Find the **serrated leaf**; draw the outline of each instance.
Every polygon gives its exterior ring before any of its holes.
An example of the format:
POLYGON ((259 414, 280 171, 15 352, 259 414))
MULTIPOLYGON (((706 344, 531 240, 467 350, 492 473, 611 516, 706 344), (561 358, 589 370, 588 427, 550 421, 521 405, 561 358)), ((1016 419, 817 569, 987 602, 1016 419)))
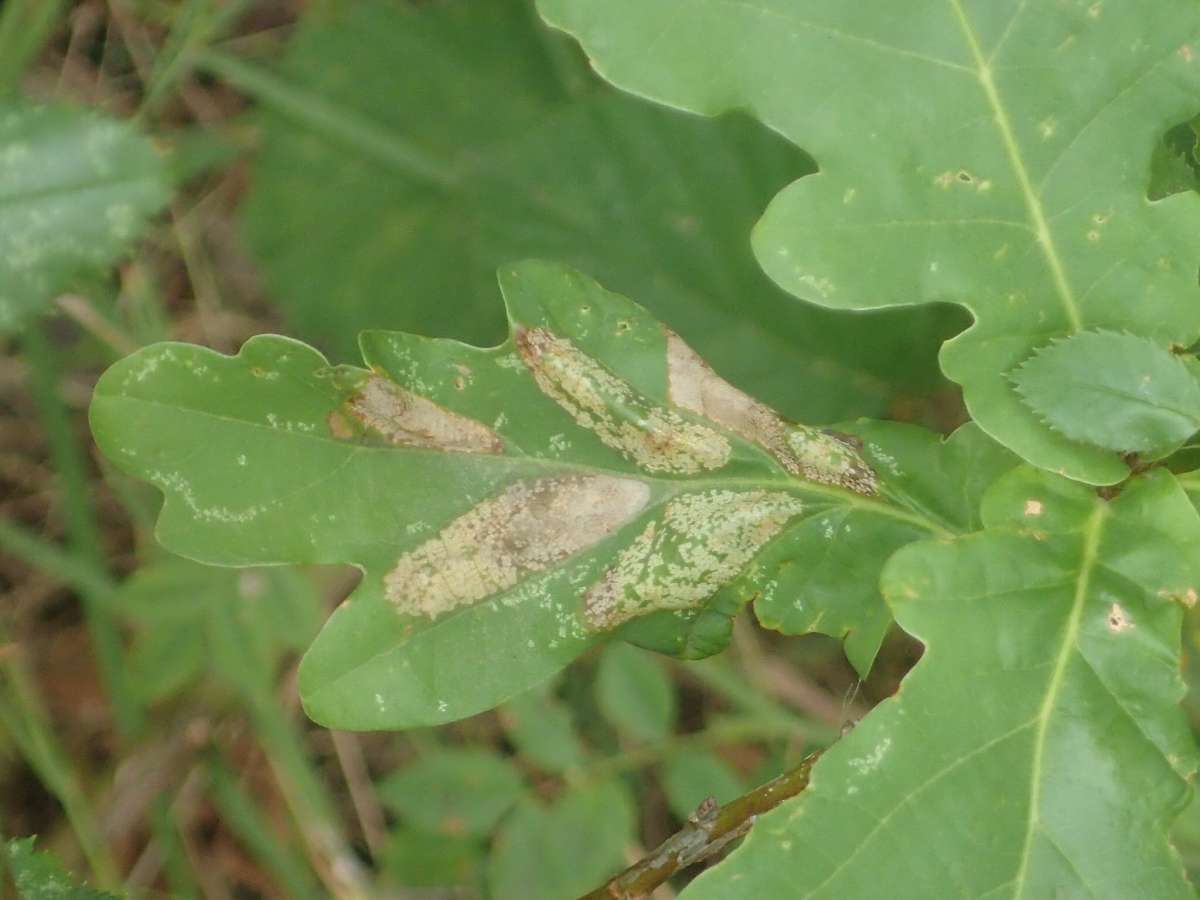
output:
MULTIPOLYGON (((100 379, 91 410, 97 444, 116 465, 157 485, 166 495, 156 534, 166 547, 204 562, 226 565, 353 562, 365 571, 360 589, 335 613, 302 662, 299 687, 310 715, 333 728, 393 728, 447 721, 490 708, 548 678, 600 637, 648 613, 689 616, 717 608, 729 615, 759 592, 745 574, 756 556, 792 539, 790 529, 836 509, 861 511, 890 524, 906 540, 942 527, 921 510, 875 499, 879 481, 845 439, 787 421, 718 377, 688 346, 631 302, 560 266, 529 262, 501 273, 513 335, 491 350, 392 332, 364 333, 361 350, 371 370, 336 367, 301 343, 275 337, 255 337, 234 358, 179 343, 152 346, 115 365, 100 379)), ((840 637, 866 621, 880 634, 882 600, 874 594, 837 600, 840 609, 821 630, 840 637)), ((862 566, 877 567, 896 544, 890 539, 878 548, 864 545, 862 566)), ((771 576, 758 565, 753 580, 771 576)))
POLYGON ((1020 898, 1082 896, 1120 900, 1131 897, 1192 898, 1194 894, 1167 837, 1170 822, 1189 798, 1197 751, 1179 702, 1185 691, 1179 675, 1180 601, 1193 601, 1200 574, 1200 519, 1171 475, 1160 470, 1132 481, 1111 503, 1062 478, 1022 468, 1000 479, 984 501, 985 530, 947 542, 921 542, 901 550, 886 567, 882 585, 899 624, 926 644, 925 654, 893 698, 885 701, 821 758, 805 794, 759 820, 742 848, 685 892, 689 900, 733 896, 876 897, 881 883, 896 900, 950 896, 1020 898))
POLYGON ((488 866, 488 885, 495 900, 560 900, 581 895, 623 865, 625 849, 634 838, 634 805, 628 792, 620 782, 600 782, 573 789, 550 807, 544 807, 531 799, 523 802, 504 823, 493 847, 488 866))
MULTIPOLYGON (((35 850, 35 837, 11 840, 3 847, 6 863, 16 889, 19 900, 116 900, 116 895, 82 885, 67 872, 59 859, 49 852, 35 850)), ((0 874, 4 867, 0 865, 0 874)))
POLYGON ((379 795, 385 804, 412 825, 433 833, 452 836, 489 834, 504 813, 516 803, 524 791, 523 780, 509 760, 483 750, 443 748, 436 753, 418 760, 392 774, 379 785, 379 795))
POLYGON ((1200 198, 1190 191, 1148 204, 1147 181, 1153 147, 1167 129, 1194 114, 1200 86, 1200 10, 1189 0, 1163 0, 1150 16, 1138 4, 1011 0, 921 0, 914 2, 817 0, 728 2, 661 0, 539 0, 544 15, 579 38, 603 76, 636 93, 705 114, 743 107, 815 156, 821 174, 801 179, 775 198, 754 234, 759 263, 786 289, 807 300, 843 310, 953 300, 973 312, 975 324, 943 347, 940 358, 945 375, 963 386, 967 406, 980 426, 1031 463, 1093 484, 1111 484, 1125 477, 1128 467, 1110 452, 1080 444, 1050 429, 1022 403, 1007 375, 1049 340, 1097 327, 1132 331, 1162 346, 1191 344, 1200 334, 1200 303, 1196 303, 1200 198))
POLYGON ((677 703, 674 686, 658 660, 638 648, 625 643, 614 643, 604 650, 597 669, 595 687, 597 704, 609 722, 621 732, 637 740, 646 741, 663 740, 671 734, 675 721, 677 703))
POLYGON ((1200 384, 1181 359, 1146 338, 1110 332, 1083 332, 1045 346, 1013 372, 1013 381, 1025 402, 1052 427, 1070 438, 1112 450, 1141 452, 1157 456, 1174 449, 1200 428, 1200 384))
POLYGON ((539 23, 530 0, 458 1, 412 9, 401 3, 353 3, 343 16, 313 15, 303 23, 276 73, 228 61, 215 69, 261 103, 263 146, 255 163, 242 220, 269 287, 299 335, 343 360, 354 359, 357 334, 363 328, 392 328, 488 344, 504 334, 493 274, 499 265, 533 255, 559 259, 642 301, 721 371, 785 414, 811 423, 885 413, 895 392, 925 392, 940 382, 935 360, 938 343, 960 327, 952 309, 903 310, 862 317, 793 304, 755 265, 746 235, 773 192, 813 168, 808 157, 742 115, 709 122, 631 99, 607 88, 587 71, 574 46, 539 23), (422 78, 395 78, 398 57, 422 78))
POLYGON ((34 106, 7 100, 0 108, 0 332, 14 328, 82 275, 106 267, 139 237, 147 223, 165 204, 169 196, 165 161, 132 125, 88 110, 59 106, 34 106))

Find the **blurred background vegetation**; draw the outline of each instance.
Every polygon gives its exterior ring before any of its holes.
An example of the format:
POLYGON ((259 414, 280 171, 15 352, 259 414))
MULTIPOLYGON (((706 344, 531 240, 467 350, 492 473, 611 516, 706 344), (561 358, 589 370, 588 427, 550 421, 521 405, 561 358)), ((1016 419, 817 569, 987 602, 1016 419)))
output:
MULTIPOLYGON (((867 684, 859 684, 836 642, 817 636, 780 638, 742 617, 730 652, 700 663, 679 663, 621 644, 592 653, 557 680, 492 712, 443 728, 394 734, 342 734, 311 726, 297 706, 296 659, 356 579, 352 569, 212 569, 166 554, 153 540, 158 493, 110 472, 92 450, 85 415, 94 379, 107 364, 151 341, 185 339, 231 353, 251 334, 280 331, 313 343, 337 361, 354 362, 360 328, 394 328, 491 345, 505 333, 495 266, 531 255, 566 261, 646 305, 737 384, 798 420, 823 424, 861 415, 915 421, 946 433, 965 418, 957 392, 937 374, 937 345, 968 323, 952 308, 854 314, 817 310, 787 297, 763 277, 749 252, 749 230, 776 190, 816 168, 806 156, 740 115, 706 121, 651 105, 602 85, 573 44, 540 24, 529 0, 306 2, 293 0, 6 0, 0 8, 0 296, 0 547, 0 836, 31 836, 88 883, 132 897, 403 897, 569 898, 587 890, 670 835, 708 795, 722 802, 782 772, 893 691, 920 648, 894 634, 867 684), (95 197, 134 186, 127 222, 104 219, 95 197)), ((1194 133, 1163 145, 1163 177, 1190 188, 1194 133)), ((1185 820, 1179 834, 1190 863, 1200 866, 1200 823, 1185 820)))

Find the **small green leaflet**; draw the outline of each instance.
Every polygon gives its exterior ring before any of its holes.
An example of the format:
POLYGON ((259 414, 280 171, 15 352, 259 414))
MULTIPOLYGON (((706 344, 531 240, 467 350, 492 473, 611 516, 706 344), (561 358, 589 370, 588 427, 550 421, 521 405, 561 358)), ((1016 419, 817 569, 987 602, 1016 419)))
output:
MULTIPOLYGON (((688 657, 717 651, 728 639, 729 615, 770 589, 772 572, 754 559, 785 544, 814 517, 840 509, 868 515, 875 537, 862 543, 859 571, 876 572, 896 545, 946 528, 933 514, 890 497, 892 473, 873 473, 846 438, 788 422, 721 379, 678 338, 631 302, 558 265, 525 262, 500 274, 513 332, 508 341, 490 350, 395 332, 364 332, 360 346, 369 369, 333 366, 305 344, 269 335, 250 340, 234 358, 180 343, 151 346, 111 367, 97 386, 90 416, 97 443, 115 465, 158 486, 166 496, 156 533, 173 552, 210 564, 355 563, 364 573, 359 589, 331 618, 301 664, 300 689, 310 716, 333 728, 399 728, 448 721, 491 708, 551 676, 595 641, 613 633, 688 657)), ((848 638, 847 651, 862 672, 868 668, 889 621, 876 589, 815 599, 806 628, 848 638), (823 623, 824 603, 838 604, 823 623)), ((788 567, 802 571, 811 552, 802 541, 788 567)), ((822 552, 844 536, 830 527, 815 545, 822 552)))
POLYGON ((148 219, 160 211, 169 197, 166 163, 153 145, 130 124, 91 111, 61 106, 34 106, 9 100, 0 104, 0 333, 13 328, 71 285, 76 278, 106 267, 141 234, 148 219))
POLYGON ((1110 332, 1082 332, 1044 347, 1015 371, 1012 378, 1023 399, 1052 427, 1071 438, 1113 450, 1141 452, 1157 456, 1173 450, 1200 428, 1200 384, 1182 359, 1145 338, 1110 332))
POLYGON ((944 345, 939 359, 946 375, 962 385, 970 414, 986 432, 1039 467, 1096 485, 1120 482, 1129 470, 1116 454, 1056 432, 1022 402, 1009 375, 1049 341, 1099 327, 1148 337, 1161 349, 1191 345, 1200 334, 1196 286, 1200 257, 1200 197, 1190 190, 1151 203, 1147 199, 1152 156, 1166 131, 1195 115, 1200 95, 1200 8, 1191 0, 1161 0, 1152 8, 1109 0, 735 0, 538 0, 548 20, 579 37, 599 72, 622 88, 705 115, 742 107, 813 155, 821 172, 796 182, 776 197, 753 233, 757 257, 768 273, 794 295, 826 306, 850 310, 951 300, 974 313, 974 325, 944 345))
POLYGON ((1081 485, 1024 467, 1002 477, 984 497, 984 530, 949 541, 921 541, 899 551, 885 568, 881 584, 899 625, 925 643, 927 651, 893 698, 885 701, 821 757, 806 793, 760 819, 741 849, 697 881, 683 895, 690 900, 733 897, 864 898, 881 896, 903 900, 958 896, 1008 900, 1060 897, 1190 899, 1196 896, 1168 839, 1170 823, 1190 797, 1198 756, 1180 701, 1186 691, 1178 670, 1183 607, 1195 604, 1200 580, 1200 519, 1172 475, 1160 469, 1132 481, 1108 503, 1081 485))
MULTIPOLYGON (((5 857, 0 863, 0 876, 8 869, 20 900, 117 900, 116 895, 81 885, 67 873, 61 861, 48 851, 35 851, 35 837, 11 840, 0 846, 0 851, 5 857)), ((5 883, 0 878, 0 888, 5 883)))

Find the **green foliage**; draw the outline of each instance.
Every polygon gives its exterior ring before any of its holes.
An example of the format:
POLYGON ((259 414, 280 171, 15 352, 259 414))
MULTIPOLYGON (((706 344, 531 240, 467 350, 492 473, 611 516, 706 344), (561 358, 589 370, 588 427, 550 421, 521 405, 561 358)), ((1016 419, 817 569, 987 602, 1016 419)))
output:
MULTIPOLYGON (((66 5, 10 0, 0 15, 0 331, 24 326, 13 410, 22 432, 24 369, 46 440, 28 466, 4 456, 0 479, 30 478, 29 497, 3 501, 0 543, 52 587, 76 590, 106 696, 68 707, 50 672, 59 644, 27 639, 58 612, 40 581, 0 618, 0 762, 15 750, 59 806, 98 885, 137 893, 359 897, 424 888, 504 900, 580 896, 680 827, 654 864, 681 864, 673 885, 689 898, 1194 897, 1185 869, 1200 870, 1195 794, 1197 700, 1184 689, 1200 679, 1200 387, 1199 11, 1191 0, 1161 0, 1152 10, 1100 0, 479 0, 323 2, 268 11, 249 0, 66 5), (125 354, 97 383, 89 415, 105 463, 159 490, 164 502, 112 478, 134 527, 115 526, 70 425, 94 369, 125 354), (225 887, 192 868, 197 848, 250 873, 256 884, 225 887), (138 345, 174 333, 226 350, 283 320, 307 342, 259 333, 232 356, 184 342, 138 345), (403 736, 330 735, 297 720, 295 690, 312 720, 345 730, 413 729, 403 736), (359 582, 322 628, 322 604, 345 598, 347 576, 321 566, 353 566, 359 582), (112 708, 119 734, 99 735, 90 710, 112 708), (96 109, 22 98, 87 96, 96 109)), ((21 897, 101 898, 26 840, 0 846, 21 897)))
POLYGON ((623 734, 635 739, 645 741, 663 740, 671 734, 675 726, 676 708, 675 689, 658 660, 628 644, 615 643, 606 648, 599 662, 596 685, 598 705, 610 722, 623 734))
POLYGON ((710 751, 685 747, 671 753, 664 761, 662 769, 662 782, 671 810, 680 821, 685 821, 703 801, 711 797, 721 804, 728 803, 745 791, 745 785, 728 764, 710 751))
POLYGON ((161 699, 201 676, 213 675, 235 690, 247 687, 260 689, 271 684, 282 652, 303 650, 315 636, 320 626, 318 600, 311 581, 293 569, 280 568, 240 570, 202 566, 174 557, 142 568, 120 587, 112 602, 139 630, 129 664, 131 675, 145 703, 161 699))
POLYGON ((578 36, 604 76, 637 93, 706 114, 742 107, 813 155, 822 172, 794 183, 774 200, 753 235, 756 254, 767 273, 798 297, 834 308, 855 309, 950 300, 973 312, 975 325, 942 348, 942 371, 962 386, 973 417, 989 433, 1036 465, 1094 484, 1114 484, 1128 473, 1120 458, 1054 431, 1021 401, 1008 375, 1039 348, 1088 328, 1128 330, 1162 347, 1191 344, 1200 334, 1200 307, 1194 300, 1200 254, 1192 237, 1200 228, 1200 197, 1185 191, 1148 205, 1146 177, 1153 148, 1167 129, 1194 114, 1200 78, 1193 41, 1200 28, 1200 11, 1188 0, 1164 2, 1151 17, 1135 6, 1026 0, 981 3, 929 0, 904 5, 823 0, 795 4, 678 2, 664 0, 541 0, 540 7, 550 20, 578 36))
POLYGON ((444 749, 400 770, 380 785, 380 795, 386 804, 407 822, 427 832, 455 836, 464 835, 475 836, 489 834, 501 817, 521 797, 523 790, 522 780, 511 764, 500 757, 481 751, 444 749))
POLYGON ((1023 399, 1054 429, 1073 439, 1118 451, 1135 451, 1159 456, 1176 448, 1200 428, 1200 383, 1180 358, 1144 338, 1110 332, 1084 332, 1042 348, 1013 373, 1013 380, 1023 399))
POLYGON ((82 885, 68 874, 57 857, 48 852, 34 850, 35 838, 13 839, 3 846, 4 858, 0 867, 0 875, 7 868, 20 900, 117 900, 115 895, 82 885))
POLYGON ((884 571, 883 588, 900 625, 928 647, 898 696, 883 703, 823 757, 800 804, 781 808, 760 821, 741 850, 685 893, 688 899, 710 897, 747 896, 868 897, 891 872, 906 875, 888 882, 890 898, 927 898, 953 890, 972 896, 1194 897, 1167 837, 1166 823, 1188 800, 1197 763, 1196 748, 1178 704, 1184 690, 1177 667, 1182 602, 1193 602, 1200 573, 1200 518, 1172 477, 1161 471, 1136 479, 1111 503, 1059 477, 1022 468, 1001 479, 984 498, 984 530, 949 542, 920 542, 897 553, 884 571))
POLYGON ((271 289, 299 334, 342 361, 354 361, 360 330, 390 328, 489 344, 503 336, 504 321, 493 278, 498 266, 530 256, 558 259, 641 301, 726 375, 788 416, 815 423, 884 412, 895 391, 924 391, 937 382, 936 347, 960 321, 946 309, 893 311, 858 317, 794 303, 765 277, 751 256, 747 234, 771 194, 813 168, 809 157, 740 115, 709 122, 635 101, 601 86, 566 40, 537 24, 530 0, 443 3, 420 11, 392 3, 356 3, 338 17, 310 16, 275 72, 226 57, 208 63, 260 102, 263 144, 256 160, 242 222, 271 289), (397 78, 397 58, 420 78, 397 78))
POLYGON ((551 693, 541 688, 535 688, 516 697, 501 709, 501 716, 509 738, 523 757, 548 772, 563 773, 581 765, 584 757, 584 748, 573 723, 570 709, 551 693))
MULTIPOLYGON (((513 335, 500 347, 484 349, 392 332, 367 332, 361 342, 368 370, 331 366, 311 348, 285 339, 260 336, 231 358, 187 345, 160 344, 127 358, 107 372, 96 389, 91 415, 96 440, 113 463, 156 484, 166 497, 156 533, 167 548, 211 564, 354 562, 365 570, 364 583, 328 622, 301 667, 301 691, 310 716, 335 728, 395 728, 453 720, 496 705, 552 675, 603 634, 645 616, 653 631, 633 636, 684 656, 708 655, 728 641, 729 617, 754 597, 769 596, 781 556, 747 567, 761 551, 788 546, 791 526, 808 530, 813 516, 860 515, 868 534, 854 537, 862 570, 880 566, 895 547, 941 526, 908 500, 904 472, 870 472, 846 440, 786 421, 716 376, 686 345, 634 304, 559 266, 532 262, 502 272, 513 335), (870 496, 894 479, 896 506, 870 496)), ((861 670, 869 666, 889 619, 874 588, 837 600, 824 623, 819 599, 807 628, 849 638, 848 651, 861 670)), ((818 543, 822 552, 841 538, 826 523, 818 543)))
POLYGON ((130 125, 89 110, 60 106, 36 106, 14 101, 0 101, 0 146, 4 147, 0 176, 0 332, 11 330, 81 278, 104 269, 142 234, 148 219, 158 213, 168 199, 165 162, 149 141, 130 125))
POLYGON ((488 866, 489 885, 498 900, 557 900, 581 895, 623 864, 624 852, 634 835, 634 804, 627 790, 618 782, 601 782, 573 790, 547 807, 531 799, 522 802, 506 822, 498 835, 488 866))

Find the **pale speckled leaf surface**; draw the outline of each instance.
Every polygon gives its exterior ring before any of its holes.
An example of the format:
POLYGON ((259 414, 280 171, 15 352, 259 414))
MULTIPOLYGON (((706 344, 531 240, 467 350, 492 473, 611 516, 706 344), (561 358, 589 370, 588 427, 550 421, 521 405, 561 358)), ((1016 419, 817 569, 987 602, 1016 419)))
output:
POLYGON ((684 892, 689 900, 732 896, 858 899, 885 895, 901 900, 956 896, 1001 900, 1080 896, 1105 900, 1194 898, 1167 835, 1170 823, 1190 797, 1197 752, 1180 704, 1185 691, 1179 672, 1179 635, 1183 606, 1195 603, 1200 575, 1200 519, 1171 474, 1161 471, 1138 477, 1113 502, 1067 480, 1022 466, 997 482, 984 497, 984 530, 948 541, 922 541, 900 550, 885 567, 882 586, 899 625, 926 644, 925 654, 892 699, 886 700, 823 756, 804 795, 760 819, 742 848, 684 892))
MULTIPOLYGON (((500 273, 513 333, 502 346, 486 349, 394 332, 367 332, 360 341, 367 368, 332 367, 311 347, 277 336, 254 337, 234 358, 182 343, 152 346, 116 364, 99 381, 90 415, 101 451, 120 468, 156 484, 166 495, 156 534, 174 552, 216 565, 353 562, 365 573, 358 591, 335 612, 301 664, 300 688, 309 713, 335 728, 393 728, 452 720, 494 706, 552 675, 599 637, 612 633, 685 656, 712 654, 728 641, 729 615, 761 593, 752 580, 771 577, 754 559, 787 542, 813 517, 839 508, 864 513, 882 538, 860 546, 860 565, 875 573, 898 543, 947 529, 936 516, 886 496, 891 473, 874 474, 845 439, 786 422, 715 375, 689 348, 634 303, 559 265, 527 262, 500 273)), ((859 669, 867 669, 889 620, 875 592, 817 598, 839 608, 807 629, 849 637, 847 648, 859 669)), ((800 549, 792 563, 802 568, 812 551, 800 549)))
POLYGON ((11 329, 37 312, 78 277, 106 267, 142 233, 148 219, 159 212, 169 197, 166 161, 133 125, 89 110, 60 106, 37 106, 11 101, 0 104, 0 331, 11 329))
POLYGON ((786 289, 807 300, 843 310, 946 300, 961 303, 976 316, 974 326, 942 347, 941 368, 964 388, 966 403, 980 427, 1035 465, 1098 485, 1121 481, 1128 469, 1117 455, 1056 433, 1022 403, 1007 374, 1050 340, 1098 326, 1148 336, 1161 347, 1191 344, 1200 334, 1200 303, 1196 302, 1200 197, 1190 191, 1152 202, 1147 199, 1152 153, 1162 135, 1200 107, 1200 8, 1188 0, 1163 0, 1152 8, 1109 0, 869 0, 539 0, 544 16, 579 38, 600 72, 619 86, 672 105, 708 114, 743 107, 815 156, 821 173, 798 181, 775 198, 754 233, 759 263, 786 289))

